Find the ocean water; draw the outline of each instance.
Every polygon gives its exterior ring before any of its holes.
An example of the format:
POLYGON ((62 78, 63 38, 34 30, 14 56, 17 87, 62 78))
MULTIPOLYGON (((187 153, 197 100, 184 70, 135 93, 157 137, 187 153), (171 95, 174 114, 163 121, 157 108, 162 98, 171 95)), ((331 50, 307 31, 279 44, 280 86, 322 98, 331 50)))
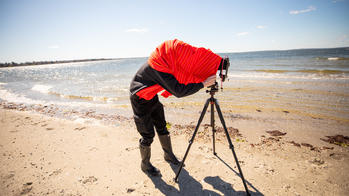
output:
MULTIPOLYGON (((336 48, 334 49, 312 49, 234 53, 219 54, 230 58, 229 81, 224 83, 225 93, 221 94, 224 104, 234 109, 245 108, 253 102, 251 110, 270 106, 282 108, 291 102, 299 113, 310 112, 314 114, 321 114, 344 120, 349 119, 349 48, 336 48)), ((77 63, 55 64, 5 68, 0 68, 0 102, 23 104, 29 106, 37 105, 42 106, 54 106, 64 111, 72 110, 83 111, 92 111, 104 114, 122 113, 120 115, 131 116, 131 111, 129 103, 129 85, 132 78, 140 66, 146 62, 147 58, 126 58, 113 60, 77 63)), ((184 105, 190 105, 203 102, 202 97, 204 90, 195 95, 182 99, 177 103, 184 105)), ((170 98, 163 101, 170 106, 178 99, 170 98)))

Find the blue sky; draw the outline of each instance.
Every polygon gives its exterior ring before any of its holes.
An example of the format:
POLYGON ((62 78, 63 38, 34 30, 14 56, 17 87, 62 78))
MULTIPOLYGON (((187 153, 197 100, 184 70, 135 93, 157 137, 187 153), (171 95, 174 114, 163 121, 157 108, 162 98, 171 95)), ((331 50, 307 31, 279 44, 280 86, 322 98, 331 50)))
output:
POLYGON ((177 1, 131 0, 124 1, 84 0, 0 0, 0 62, 14 62, 94 58, 144 57, 149 55, 155 47, 165 40, 177 38, 193 45, 209 48, 215 52, 234 52, 268 50, 277 50, 305 48, 349 47, 349 0, 223 0, 181 0, 177 1))

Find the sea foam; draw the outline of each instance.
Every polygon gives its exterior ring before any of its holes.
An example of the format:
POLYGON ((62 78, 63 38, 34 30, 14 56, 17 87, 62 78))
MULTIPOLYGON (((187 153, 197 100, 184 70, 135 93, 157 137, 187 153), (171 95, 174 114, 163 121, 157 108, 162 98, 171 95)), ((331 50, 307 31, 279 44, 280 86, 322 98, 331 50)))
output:
POLYGON ((23 95, 13 93, 5 89, 0 89, 0 98, 1 100, 5 100, 9 102, 19 103, 30 104, 43 104, 43 101, 39 100, 35 100, 28 98, 23 95))
POLYGON ((31 90, 39 92, 45 94, 47 94, 51 91, 49 91, 52 87, 53 86, 43 85, 38 84, 34 85, 31 89, 31 90))

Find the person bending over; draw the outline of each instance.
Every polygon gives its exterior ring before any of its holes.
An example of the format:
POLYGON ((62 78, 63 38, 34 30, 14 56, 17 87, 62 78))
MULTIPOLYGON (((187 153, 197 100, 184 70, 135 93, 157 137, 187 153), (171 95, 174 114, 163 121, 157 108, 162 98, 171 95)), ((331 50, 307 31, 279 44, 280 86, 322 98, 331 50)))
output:
POLYGON ((197 92, 204 87, 210 86, 215 83, 217 70, 225 61, 225 59, 212 52, 208 49, 195 47, 176 39, 166 41, 159 45, 150 56, 145 64, 137 71, 130 84, 130 99, 134 115, 134 120, 138 131, 141 136, 139 142, 139 146, 141 157, 141 170, 151 176, 159 176, 161 172, 150 163, 151 151, 151 145, 155 135, 154 126, 159 138, 164 154, 164 159, 171 164, 177 165, 180 163, 173 152, 169 133, 166 127, 166 123, 163 106, 160 102, 157 93, 163 90, 162 96, 167 97, 173 95, 179 98, 191 95, 197 92))

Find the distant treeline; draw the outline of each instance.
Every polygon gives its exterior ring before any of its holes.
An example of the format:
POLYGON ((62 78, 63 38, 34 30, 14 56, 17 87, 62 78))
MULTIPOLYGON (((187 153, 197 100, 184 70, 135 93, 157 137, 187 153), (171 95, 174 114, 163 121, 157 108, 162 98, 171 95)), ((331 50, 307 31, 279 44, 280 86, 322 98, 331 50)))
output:
POLYGON ((101 58, 99 59, 87 59, 73 60, 69 60, 51 61, 38 61, 28 62, 20 63, 12 62, 0 63, 0 68, 3 67, 8 67, 25 66, 39 65, 48 64, 53 64, 68 63, 85 62, 95 61, 110 60, 114 60, 111 58, 101 58))

